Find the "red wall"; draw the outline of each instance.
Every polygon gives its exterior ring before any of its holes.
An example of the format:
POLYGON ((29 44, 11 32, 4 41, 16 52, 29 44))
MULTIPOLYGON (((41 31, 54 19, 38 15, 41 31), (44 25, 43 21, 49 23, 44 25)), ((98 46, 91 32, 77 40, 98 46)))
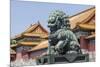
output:
POLYGON ((30 52, 30 58, 35 58, 41 55, 45 52, 46 52, 46 49, 42 49, 44 50, 33 51, 35 52, 30 52))
POLYGON ((81 36, 80 39, 80 45, 81 49, 87 49, 89 51, 95 51, 95 44, 94 43, 90 43, 91 39, 85 39, 85 36, 81 36))

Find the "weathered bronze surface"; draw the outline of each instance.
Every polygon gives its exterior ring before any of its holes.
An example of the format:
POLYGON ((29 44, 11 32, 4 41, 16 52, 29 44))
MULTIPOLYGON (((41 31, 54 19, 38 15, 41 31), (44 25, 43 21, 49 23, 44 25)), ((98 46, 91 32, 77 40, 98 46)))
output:
POLYGON ((47 51, 47 55, 45 56, 40 57, 37 61, 38 64, 47 64, 45 63, 49 64, 53 64, 59 62, 70 62, 68 63, 72 62, 75 62, 80 61, 80 62, 84 61, 88 61, 88 55, 84 54, 83 56, 81 49, 80 48, 80 44, 79 44, 77 39, 75 35, 71 30, 70 28, 69 17, 62 11, 57 10, 53 12, 52 12, 49 17, 48 22, 48 27, 50 28, 49 41, 49 46, 47 51))

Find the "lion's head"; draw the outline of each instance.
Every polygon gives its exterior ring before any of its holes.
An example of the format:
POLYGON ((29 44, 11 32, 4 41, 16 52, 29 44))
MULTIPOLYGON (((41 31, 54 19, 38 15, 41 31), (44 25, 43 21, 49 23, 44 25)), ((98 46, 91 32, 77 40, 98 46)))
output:
POLYGON ((65 12, 58 10, 56 10, 52 12, 49 16, 48 22, 48 26, 50 29, 53 28, 59 29, 65 27, 69 27, 70 26, 68 16, 67 17, 66 13, 63 13, 65 12))

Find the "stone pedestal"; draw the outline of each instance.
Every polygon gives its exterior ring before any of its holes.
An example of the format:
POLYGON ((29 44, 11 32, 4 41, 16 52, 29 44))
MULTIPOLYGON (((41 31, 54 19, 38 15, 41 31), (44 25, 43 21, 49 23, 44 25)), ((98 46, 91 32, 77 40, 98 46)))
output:
POLYGON ((45 64, 52 64, 65 63, 70 63, 83 62, 88 62, 89 61, 89 57, 88 54, 68 54, 64 55, 50 55, 44 56, 40 58, 37 59, 37 63, 38 65, 45 64))

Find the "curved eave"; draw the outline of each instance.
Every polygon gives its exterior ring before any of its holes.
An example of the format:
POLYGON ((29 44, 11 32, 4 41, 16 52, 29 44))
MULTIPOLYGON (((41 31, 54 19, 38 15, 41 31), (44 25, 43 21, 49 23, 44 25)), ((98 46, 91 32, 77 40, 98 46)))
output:
POLYGON ((48 40, 45 41, 34 47, 30 50, 28 52, 36 51, 39 50, 43 49, 48 48, 48 40))
POLYGON ((46 47, 35 48, 31 50, 27 51, 30 52, 40 50, 47 48, 48 48, 48 46, 44 46, 46 47))
POLYGON ((17 40, 23 38, 22 34, 19 34, 17 35, 13 38, 11 38, 17 40))
POLYGON ((79 26, 78 24, 79 28, 87 30, 95 30, 95 24, 79 24, 79 26))
POLYGON ((23 36, 30 37, 35 37, 44 38, 48 38, 48 35, 46 34, 40 34, 36 33, 38 34, 29 33, 25 33, 24 35, 23 33, 23 36))
POLYGON ((21 45, 26 46, 35 46, 39 44, 39 42, 20 42, 17 44, 21 45))
POLYGON ((26 33, 24 34, 23 35, 23 36, 32 37, 40 37, 40 35, 38 34, 26 33))
POLYGON ((19 45, 17 45, 17 44, 13 44, 9 46, 12 48, 13 48, 19 45))
POLYGON ((40 43, 38 42, 20 42, 17 44, 27 46, 35 46, 40 43))
POLYGON ((91 39, 95 38, 95 34, 93 34, 91 35, 84 38, 86 39, 91 39))

